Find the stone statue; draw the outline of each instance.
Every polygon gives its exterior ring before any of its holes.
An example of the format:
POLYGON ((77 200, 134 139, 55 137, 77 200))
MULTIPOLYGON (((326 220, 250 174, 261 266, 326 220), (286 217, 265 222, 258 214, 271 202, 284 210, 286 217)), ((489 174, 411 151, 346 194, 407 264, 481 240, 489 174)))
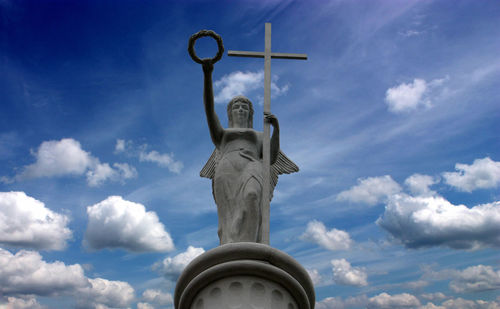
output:
MULTIPOLYGON (((251 101, 243 96, 236 96, 228 103, 227 110, 229 128, 223 129, 214 108, 214 100, 212 80, 213 64, 221 58, 223 52, 222 39, 212 31, 202 30, 191 37, 188 50, 193 60, 201 64, 204 72, 204 103, 207 121, 210 133, 215 149, 200 173, 200 176, 212 179, 212 190, 218 212, 218 233, 221 244, 240 242, 262 242, 262 198, 263 182, 262 171, 264 167, 262 163, 263 133, 253 129, 253 107, 251 101), (213 58, 198 59, 194 51, 194 41, 203 36, 210 36, 217 40, 219 48, 218 54, 213 58)), ((265 114, 264 119, 274 127, 270 143, 270 199, 278 178, 278 174, 297 172, 298 167, 280 151, 278 118, 271 114, 265 114)))

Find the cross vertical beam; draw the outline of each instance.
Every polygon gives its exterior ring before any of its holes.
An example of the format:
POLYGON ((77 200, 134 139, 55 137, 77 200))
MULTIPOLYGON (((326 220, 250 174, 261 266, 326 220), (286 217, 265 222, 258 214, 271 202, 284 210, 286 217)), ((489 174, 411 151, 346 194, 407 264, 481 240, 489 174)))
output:
MULTIPOLYGON (((270 244, 270 197, 270 124, 264 120, 263 128, 263 181, 262 208, 261 207, 262 215, 262 242, 266 244, 270 244)), ((265 23, 265 40, 264 63, 264 114, 271 112, 270 108, 271 92, 271 23, 265 23)))
MULTIPOLYGON (((307 60, 307 54, 275 53, 271 53, 271 23, 265 23, 265 47, 264 52, 234 51, 228 51, 228 56, 264 58, 264 114, 271 112, 270 106, 271 102, 271 58, 290 59, 307 60)), ((263 181, 262 204, 262 230, 262 238, 261 242, 265 244, 269 244, 270 228, 270 145, 270 124, 264 120, 263 131, 263 181)))

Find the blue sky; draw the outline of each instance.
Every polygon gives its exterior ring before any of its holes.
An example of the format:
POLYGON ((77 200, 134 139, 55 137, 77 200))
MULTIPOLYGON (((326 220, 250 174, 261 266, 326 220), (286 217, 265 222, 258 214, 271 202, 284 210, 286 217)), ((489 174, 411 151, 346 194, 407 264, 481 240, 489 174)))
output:
MULTIPOLYGON (((264 50, 264 22, 272 22, 272 51, 308 54, 308 61, 272 60, 272 111, 280 121, 282 150, 300 167, 300 173, 281 176, 271 206, 271 245, 292 255, 309 271, 315 283, 319 309, 340 308, 500 308, 500 124, 500 3, 494 1, 41 1, 0 1, 0 105, 0 308, 171 308, 175 280, 186 264, 197 255, 218 245, 216 207, 212 198, 210 181, 197 176, 213 149, 202 108, 202 67, 191 60, 186 50, 189 36, 202 29, 212 29, 222 36, 226 50, 264 50)), ((225 57, 214 66, 216 108, 223 125, 227 125, 225 107, 232 95, 245 94, 255 103, 255 129, 262 129, 263 59, 225 57)), ((197 41, 197 53, 205 57, 215 54, 216 44, 208 38, 197 41)))

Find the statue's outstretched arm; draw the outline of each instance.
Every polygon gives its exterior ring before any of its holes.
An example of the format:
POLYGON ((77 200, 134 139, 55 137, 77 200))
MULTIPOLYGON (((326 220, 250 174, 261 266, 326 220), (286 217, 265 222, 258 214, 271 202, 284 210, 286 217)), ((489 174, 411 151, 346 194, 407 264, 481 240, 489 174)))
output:
POLYGON ((278 157, 279 152, 280 148, 279 133, 279 123, 277 117, 272 114, 266 113, 265 116, 266 121, 268 121, 273 127, 273 133, 270 140, 270 163, 271 165, 275 163, 278 157))
POLYGON ((214 145, 218 148, 222 140, 224 130, 221 125, 218 117, 215 111, 214 106, 214 100, 212 80, 213 63, 209 61, 203 61, 202 65, 204 74, 204 102, 207 121, 211 137, 214 145))

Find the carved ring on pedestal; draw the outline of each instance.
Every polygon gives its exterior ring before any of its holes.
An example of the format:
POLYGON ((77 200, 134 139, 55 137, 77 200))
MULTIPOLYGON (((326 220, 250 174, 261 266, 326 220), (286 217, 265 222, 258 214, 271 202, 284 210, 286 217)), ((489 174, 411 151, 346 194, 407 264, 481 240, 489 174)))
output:
POLYGON ((188 51, 192 59, 199 64, 203 64, 204 61, 209 61, 214 64, 221 59, 223 54, 224 50, 222 39, 218 34, 211 30, 201 30, 190 37, 188 47, 188 51), (218 51, 215 57, 211 58, 205 58, 201 59, 196 55, 194 47, 196 40, 202 37, 207 37, 205 36, 210 36, 216 40, 218 47, 218 51))
POLYGON ((315 304, 314 288, 311 280, 305 269, 295 260, 284 252, 263 244, 246 242, 225 244, 208 251, 194 259, 184 270, 177 282, 174 297, 175 309, 191 309, 200 292, 207 288, 211 290, 222 280, 230 280, 236 276, 264 282, 276 283, 290 294, 296 305, 288 308, 313 309, 315 304))

